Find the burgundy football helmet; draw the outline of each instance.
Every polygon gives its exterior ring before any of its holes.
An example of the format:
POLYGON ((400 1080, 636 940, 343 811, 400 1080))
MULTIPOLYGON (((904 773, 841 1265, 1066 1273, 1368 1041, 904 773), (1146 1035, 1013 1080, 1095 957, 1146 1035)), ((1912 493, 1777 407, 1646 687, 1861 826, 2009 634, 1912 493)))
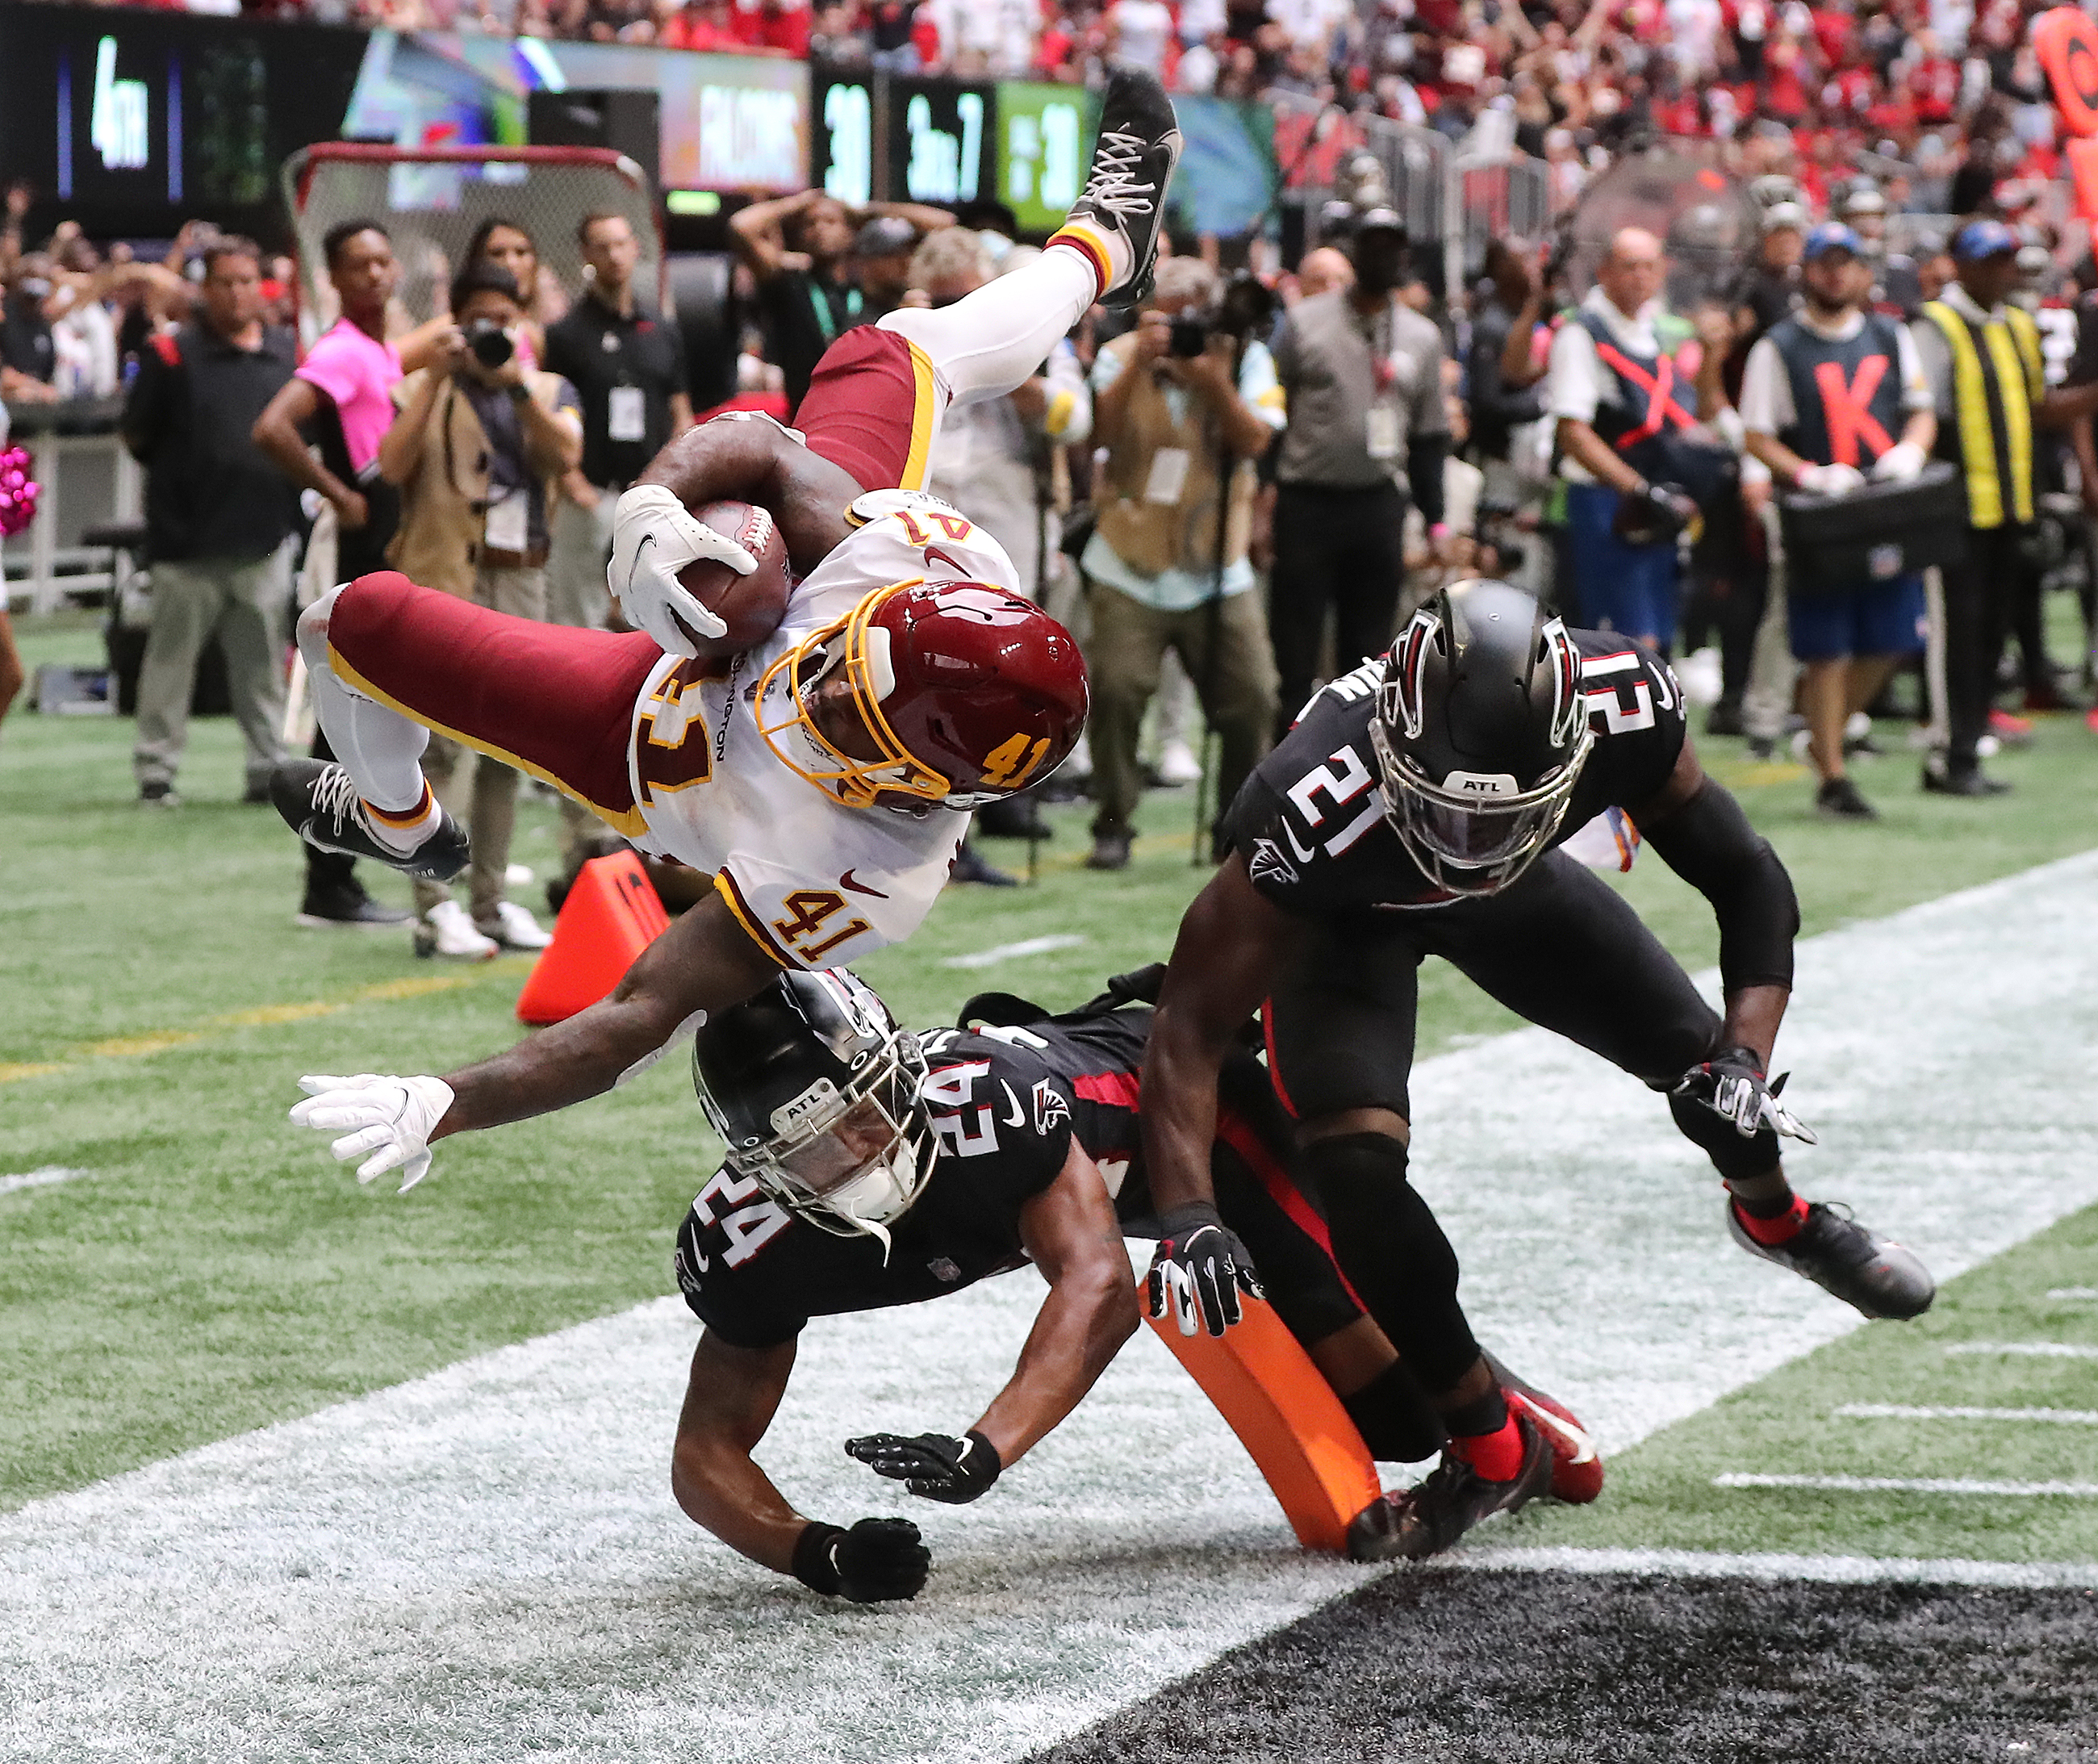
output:
POLYGON ((1003 589, 984 582, 909 581, 873 590, 844 617, 813 633, 775 662, 759 683, 758 726, 770 748, 789 768, 851 807, 871 806, 884 792, 970 810, 1042 781, 1067 757, 1084 731, 1090 700, 1084 661, 1070 634, 1037 607, 1003 589), (879 757, 866 760, 847 754, 823 733, 812 709, 817 688, 841 669, 879 757))

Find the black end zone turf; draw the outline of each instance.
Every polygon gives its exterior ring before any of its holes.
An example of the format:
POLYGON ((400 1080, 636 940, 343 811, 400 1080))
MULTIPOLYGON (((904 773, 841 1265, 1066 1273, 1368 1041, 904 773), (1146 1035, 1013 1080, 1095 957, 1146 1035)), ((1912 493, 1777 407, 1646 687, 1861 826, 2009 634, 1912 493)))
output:
POLYGON ((1255 1642, 1038 1758, 1037 1764, 1161 1764, 1176 1760, 1315 1764, 1442 1764, 1446 1761, 1569 1764, 1863 1764, 1884 1759, 1908 1764, 2098 1764, 2098 1593, 1414 1569, 1398 1572, 1272 1635, 1255 1642))

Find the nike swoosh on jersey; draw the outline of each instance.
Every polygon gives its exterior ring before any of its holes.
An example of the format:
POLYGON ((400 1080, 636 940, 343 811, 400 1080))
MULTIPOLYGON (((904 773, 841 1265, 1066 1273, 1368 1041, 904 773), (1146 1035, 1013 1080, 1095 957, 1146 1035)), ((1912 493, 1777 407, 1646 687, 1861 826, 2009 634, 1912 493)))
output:
POLYGON ((1004 1124, 1017 1127, 1025 1126, 1027 1118, 1009 1082, 1001 1079, 1000 1085, 1005 1094, 1012 1112, 1010 1115, 1003 1118, 1004 1124))
POLYGON ((1300 862, 1309 862, 1314 855, 1314 849, 1300 845, 1287 818, 1279 817, 1282 828, 1289 844, 1300 862))
POLYGON ((839 883, 841 887, 849 891, 875 898, 889 899, 890 896, 855 880, 855 866, 840 874, 839 883))

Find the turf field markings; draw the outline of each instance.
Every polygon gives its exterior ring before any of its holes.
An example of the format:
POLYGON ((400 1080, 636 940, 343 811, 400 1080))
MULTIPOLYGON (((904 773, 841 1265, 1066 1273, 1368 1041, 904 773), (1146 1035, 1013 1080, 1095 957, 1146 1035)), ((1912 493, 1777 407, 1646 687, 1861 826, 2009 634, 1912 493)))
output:
POLYGON ((476 985, 506 975, 513 976, 529 968, 529 959, 502 957, 468 974, 409 976, 365 985, 335 998, 279 1003, 217 1014, 187 1028, 173 1028, 80 1044, 68 1050, 68 1057, 59 1061, 0 1064, 0 1084, 62 1073, 93 1060, 143 1058, 244 1029, 279 1025, 336 1015, 366 1003, 397 1002, 476 985))
POLYGON ((2098 1359, 2098 1345, 2052 1342, 1995 1343, 1992 1342, 1963 1342, 1947 1345, 1944 1349, 1946 1354, 1969 1356, 1985 1355, 2037 1358, 2087 1358, 2098 1359))
MULTIPOLYGON (((925 1596, 900 1611, 841 1608, 715 1546, 676 1511, 664 1473, 695 1327, 674 1298, 458 1363, 429 1376, 0 1514, 0 1678, 10 1688, 10 1758, 71 1764, 128 1731, 138 1756, 274 1762, 316 1731, 362 1764, 491 1764, 530 1745, 600 1764, 845 1759, 863 1764, 991 1764, 1024 1756, 1363 1584, 1372 1570, 1295 1551, 1273 1501, 1209 1406, 1149 1331, 1139 1332, 1086 1402, 979 1503, 946 1509, 890 1492, 840 1450, 851 1433, 955 1426, 1007 1377, 1042 1291, 1027 1275, 916 1307, 811 1324, 785 1402, 757 1456, 798 1507, 834 1521, 906 1511, 924 1528, 936 1560, 925 1596)), ((1727 1244, 1709 1169, 1645 1088, 1541 1030, 1526 1029, 1415 1067, 1416 1176, 1465 1256, 1468 1306, 1481 1335, 1619 1450, 1863 1324, 1853 1311, 1727 1244)), ((2098 996, 2098 944, 2085 935, 2098 879, 2096 853, 1800 944, 1798 987, 1781 1045, 1823 1135, 1804 1185, 1888 1223, 1947 1281, 2098 1199, 2098 1160, 2081 1089, 2098 996), (1910 1025, 1900 1062, 1884 1058, 1888 1022, 1910 1025)))
POLYGON ((2098 1301, 2098 1288, 2088 1287, 2065 1287, 2049 1289, 2045 1296, 2048 1300, 2056 1301, 2098 1301))
POLYGON ((1794 1490, 1850 1493, 1896 1493, 2013 1498, 2060 1497, 2098 1499, 2098 1483, 2084 1483, 1923 1477, 1867 1477, 1839 1475, 1723 1472, 1712 1478, 1713 1486, 1732 1490, 1794 1490))
POLYGON ((943 958, 939 964, 946 968, 974 969, 991 966, 1003 961, 1042 954, 1084 945, 1089 939, 1080 933, 1052 933, 998 946, 984 950, 943 958))
POLYGON ((1832 1411, 1835 1418, 1973 1420, 2098 1426, 2098 1411, 2038 1407, 1999 1407, 1858 1403, 1841 1405, 1832 1411))
POLYGON ((1651 1548, 1583 1548, 1576 1546, 1466 1549, 1445 1559, 1451 1565, 1484 1572, 1546 1573, 1862 1584, 1897 1582, 2032 1589, 2098 1588, 2098 1564, 2083 1562, 2000 1562, 1965 1558, 1940 1559, 1760 1552, 1726 1552, 1651 1548))
POLYGON ((25 1173, 0 1175, 0 1195, 56 1185, 86 1177, 91 1174, 89 1170, 55 1166, 46 1166, 25 1173))

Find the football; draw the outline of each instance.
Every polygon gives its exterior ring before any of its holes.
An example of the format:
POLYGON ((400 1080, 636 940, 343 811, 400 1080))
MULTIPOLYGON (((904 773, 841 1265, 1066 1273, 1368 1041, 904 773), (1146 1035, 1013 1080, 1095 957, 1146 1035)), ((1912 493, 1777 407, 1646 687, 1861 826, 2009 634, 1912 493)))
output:
POLYGON ((726 564, 710 560, 696 560, 679 573, 678 581, 729 626, 725 636, 698 640, 701 656, 727 656, 756 646, 773 634, 784 615, 791 588, 786 548, 773 516, 762 507, 739 501, 721 501, 693 510, 695 518, 717 533, 735 540, 757 559, 757 568, 748 576, 740 575, 726 564))

